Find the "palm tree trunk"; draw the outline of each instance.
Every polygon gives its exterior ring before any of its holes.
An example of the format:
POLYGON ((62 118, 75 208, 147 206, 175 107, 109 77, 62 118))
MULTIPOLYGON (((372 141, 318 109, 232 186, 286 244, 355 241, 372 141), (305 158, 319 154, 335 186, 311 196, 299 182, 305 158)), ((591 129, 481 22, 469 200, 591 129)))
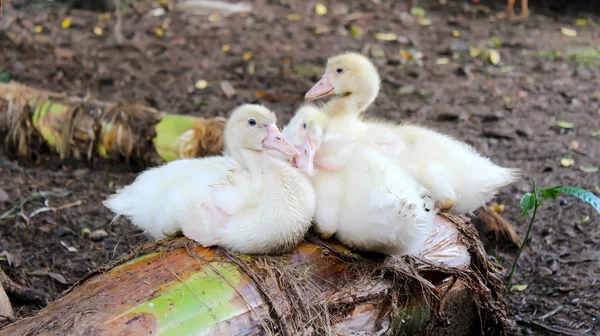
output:
POLYGON ((220 154, 223 144, 222 135, 225 119, 220 117, 206 119, 196 117, 162 113, 154 109, 139 105, 113 103, 97 101, 89 97, 83 99, 31 88, 14 82, 4 84, 0 82, 0 133, 7 133, 6 142, 9 151, 22 157, 29 157, 41 148, 46 147, 56 151, 62 159, 71 158, 92 160, 98 158, 122 158, 147 166, 151 166, 180 158, 197 157, 220 154))

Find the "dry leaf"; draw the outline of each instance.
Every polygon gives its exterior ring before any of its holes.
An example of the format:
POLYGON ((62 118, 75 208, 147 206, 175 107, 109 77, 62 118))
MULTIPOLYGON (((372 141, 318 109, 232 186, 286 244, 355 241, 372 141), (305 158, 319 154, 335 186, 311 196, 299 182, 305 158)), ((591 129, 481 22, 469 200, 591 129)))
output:
POLYGON ((233 87, 230 82, 226 81, 222 81, 220 84, 221 89, 227 98, 229 98, 233 97, 236 93, 235 89, 233 87))
POLYGON ((587 173, 595 173, 599 171, 599 168, 595 166, 586 167, 582 166, 580 166, 580 170, 587 173))
POLYGON ((579 148, 579 144, 578 141, 574 140, 572 140, 569 144, 569 148, 575 150, 577 150, 579 148))
MULTIPOLYGON (((494 243, 502 245, 505 244, 509 244, 518 249, 522 244, 522 239, 516 232, 513 226, 502 217, 498 212, 483 208, 478 211, 476 219, 474 223, 478 231, 482 232, 482 237, 492 240, 494 243)), ((532 252, 529 247, 525 247, 524 251, 528 253, 532 252)))
POLYGON ((41 33, 43 31, 43 27, 39 25, 35 27, 35 32, 37 33, 41 33))
POLYGON ((160 27, 156 27, 155 30, 155 34, 160 37, 162 37, 164 33, 164 30, 160 27))
POLYGON ((577 36, 577 32, 576 30, 564 27, 561 27, 561 30, 562 34, 568 36, 573 37, 577 36))
POLYGON ((587 24, 587 20, 583 18, 579 18, 575 20, 575 24, 578 26, 586 26, 587 24))
POLYGON ((482 53, 481 49, 475 48, 470 48, 469 52, 472 58, 473 57, 478 57, 482 53))
POLYGON ((447 58, 440 58, 436 60, 436 64, 441 65, 446 65, 450 63, 450 60, 447 58))
POLYGON ((511 287, 511 291, 523 291, 529 286, 526 284, 522 284, 520 285, 515 285, 511 287))
POLYGON ((252 57, 252 53, 250 52, 245 52, 243 55, 243 60, 247 61, 251 59, 252 57))
POLYGON ((432 20, 427 18, 419 18, 418 21, 417 21, 419 25, 422 25, 427 26, 432 24, 432 20))
POLYGON ((64 29, 69 28, 71 26, 72 20, 70 17, 69 18, 65 18, 61 23, 61 27, 64 29))
POLYGON ((61 274, 53 272, 47 272, 47 275, 51 277, 53 279, 61 283, 66 285, 70 284, 68 280, 61 274))
POLYGON ((289 20, 292 21, 297 21, 302 19, 302 15, 298 14, 289 14, 285 17, 289 20))
POLYGON ((95 230, 90 233, 89 234, 89 238, 93 241, 100 241, 107 237, 108 235, 108 234, 105 230, 99 229, 100 230, 95 230))
POLYGON ((221 49, 223 52, 228 52, 230 50, 230 46, 226 44, 222 46, 221 49))
POLYGON ((499 64, 501 59, 498 51, 493 49, 490 49, 489 52, 489 59, 490 63, 494 65, 498 65, 499 64))
POLYGON ((560 164, 564 167, 569 167, 573 166, 575 162, 574 159, 570 158, 563 158, 560 160, 560 164))
POLYGON ((0 188, 0 203, 3 202, 5 202, 9 200, 9 196, 8 195, 4 190, 0 188))
POLYGON ((504 204, 500 204, 496 202, 494 202, 490 207, 493 211, 499 214, 503 213, 505 209, 505 205, 504 204))
POLYGON ((201 79, 201 80, 196 81, 195 85, 193 86, 197 89, 201 90, 207 87, 208 86, 208 82, 205 80, 201 79))
POLYGON ((362 36, 363 34, 363 32, 361 28, 357 26, 354 25, 350 27, 349 31, 351 36, 358 38, 362 36))
POLYGON ((326 6, 320 3, 317 3, 315 7, 315 12, 318 16, 322 16, 326 14, 327 14, 327 10, 326 6))
POLYGON ((458 37, 460 36, 460 32, 456 30, 453 30, 452 34, 454 37, 458 37))
POLYGON ((396 34, 392 33, 377 33, 375 36, 376 39, 384 41, 395 41, 397 38, 396 34))
POLYGON ((103 29, 100 27, 94 27, 93 31, 95 35, 100 36, 103 34, 103 29))

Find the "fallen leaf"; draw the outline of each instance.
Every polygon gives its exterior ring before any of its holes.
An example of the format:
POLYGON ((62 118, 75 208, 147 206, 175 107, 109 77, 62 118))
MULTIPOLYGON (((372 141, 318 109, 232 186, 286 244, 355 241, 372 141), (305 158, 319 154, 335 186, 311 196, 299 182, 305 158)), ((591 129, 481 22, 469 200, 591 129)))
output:
POLYGON ((494 212, 499 213, 499 214, 504 212, 505 208, 505 206, 504 204, 500 204, 496 202, 494 202, 490 207, 494 212))
POLYGON ((204 89, 208 86, 208 82, 205 80, 202 79, 197 81, 196 82, 194 86, 195 88, 200 90, 204 89))
POLYGON ((568 36, 573 37, 577 36, 577 32, 576 30, 564 27, 561 27, 561 33, 564 35, 568 36))
POLYGON ((489 52, 489 59, 490 63, 494 65, 498 65, 499 64, 501 59, 498 51, 493 49, 490 49, 489 52))
POLYGON ((600 101, 600 92, 598 92, 594 94, 593 93, 592 98, 593 100, 600 101))
POLYGON ((594 193, 599 194, 600 194, 600 187, 598 186, 594 186, 593 191, 594 193))
POLYGON ((95 35, 100 36, 103 34, 103 29, 100 27, 94 27, 93 31, 95 35))
POLYGON ((576 220, 575 222, 576 224, 580 224, 588 222, 590 219, 589 215, 586 215, 586 216, 579 220, 576 220))
POLYGON ((377 33, 375 36, 376 39, 384 41, 394 41, 397 39, 397 35, 393 33, 377 33))
POLYGON ((460 32, 457 30, 453 30, 452 34, 454 37, 458 37, 460 36, 460 32))
POLYGON ((506 104, 510 104, 512 101, 511 97, 507 96, 505 96, 504 99, 504 101, 506 104))
POLYGON ((593 137, 600 136, 600 130, 596 131, 593 131, 589 134, 593 137))
MULTIPOLYGON (((482 233, 482 237, 486 239, 493 239, 495 244, 504 245, 509 244, 518 249, 522 244, 522 239, 517 233, 512 225, 508 222, 497 212, 492 209, 481 208, 478 212, 477 216, 474 220, 474 224, 478 231, 482 233)), ((524 251, 528 253, 532 253, 531 249, 525 245, 524 251)))
POLYGON ((375 58, 380 57, 384 57, 385 55, 385 51, 382 49, 375 47, 374 46, 371 50, 371 56, 375 58))
POLYGON ((152 16, 157 16, 155 17, 164 16, 162 15, 166 14, 166 10, 162 7, 158 7, 156 8, 155 8, 150 12, 152 16))
POLYGON ((12 254, 7 251, 3 251, 1 252, 0 253, 0 257, 2 257, 7 261, 8 265, 12 267, 17 268, 20 266, 22 261, 20 257, 17 254, 16 256, 12 254))
POLYGON ((470 48, 469 50, 470 56, 476 58, 474 57, 478 57, 482 53, 481 49, 475 48, 470 48))
POLYGON ((302 15, 298 14, 289 14, 286 16, 287 20, 293 21, 297 21, 302 19, 302 15))
POLYGON ((595 166, 583 167, 585 166, 580 166, 580 170, 587 173, 595 173, 599 171, 599 168, 595 166))
POLYGON ((439 58, 436 60, 436 64, 439 65, 446 65, 450 63, 450 60, 447 58, 439 58))
POLYGON ((575 25, 580 26, 586 26, 587 24, 587 20, 583 18, 579 18, 575 20, 575 25))
POLYGON ((100 229, 92 231, 89 235, 89 238, 93 241, 100 241, 107 237, 108 235, 108 233, 104 230, 100 229))
POLYGON ((243 55, 243 60, 247 61, 251 59, 252 57, 252 53, 250 52, 245 52, 243 55))
POLYGON ((80 177, 86 175, 89 171, 89 169, 85 168, 81 168, 73 171, 73 176, 78 177, 80 177))
POLYGON ((513 66, 506 66, 504 67, 503 67, 499 70, 503 73, 506 73, 511 72, 515 70, 515 67, 513 66))
POLYGON ((328 10, 327 10, 326 6, 320 3, 317 3, 315 6, 315 12, 318 16, 322 16, 327 14, 328 10))
POLYGON ((528 97, 528 92, 523 90, 519 90, 517 94, 518 97, 520 98, 524 98, 528 97))
POLYGON ((91 230, 88 228, 83 228, 81 232, 82 236, 85 237, 91 233, 91 230))
POLYGON ((221 15, 218 13, 211 13, 208 18, 209 22, 213 23, 221 20, 221 15))
POLYGON ((432 20, 427 18, 419 18, 418 20, 418 24, 421 25, 427 26, 432 24, 432 20))
POLYGON ((502 43, 501 44, 501 40, 497 37, 493 37, 492 42, 493 40, 493 42, 496 47, 500 47, 502 43))
POLYGON ((41 33, 43 31, 43 27, 41 25, 37 25, 39 26, 36 26, 34 31, 37 33, 41 33))
POLYGON ((164 30, 160 27, 156 27, 155 30, 155 34, 160 37, 162 37, 164 33, 164 30))
POLYGON ((325 33, 329 31, 329 27, 324 25, 319 25, 321 26, 318 26, 313 29, 313 33, 317 35, 325 33))
POLYGON ((564 121, 557 121, 555 124, 555 126, 560 127, 558 128, 570 129, 574 127, 574 124, 570 122, 564 121))
POLYGON ((577 150, 579 148, 579 144, 578 141, 574 140, 572 140, 569 144, 569 148, 575 150, 577 150))
POLYGON ((229 98, 233 97, 236 93, 235 89, 233 87, 230 82, 226 81, 223 81, 220 83, 220 87, 223 92, 227 98, 229 98))
POLYGON ((413 54, 404 50, 405 49, 400 49, 399 54, 400 52, 401 57, 405 59, 411 59, 413 58, 413 54))
POLYGON ((349 30, 350 35, 356 38, 358 38, 362 36, 363 34, 363 32, 361 28, 357 26, 353 25, 352 25, 349 30))
POLYGON ((64 241, 60 241, 60 244, 66 248, 69 252, 77 252, 78 250, 74 247, 68 246, 64 241))
POLYGON ((522 284, 520 285, 515 285, 511 287, 511 291, 523 291, 529 286, 526 284, 522 284))
POLYGON ((9 196, 8 195, 4 190, 0 188, 0 202, 5 202, 9 200, 9 196))
POLYGON ((65 18, 61 23, 61 28, 65 29, 70 27, 72 22, 72 20, 69 16, 68 18, 65 18))
POLYGON ((575 162, 574 159, 570 158, 563 158, 560 160, 560 164, 564 167, 569 167, 573 166, 575 162))
POLYGON ((51 277, 53 279, 61 283, 66 285, 70 284, 65 277, 61 274, 53 272, 48 272, 47 275, 51 277))
POLYGON ((109 12, 105 13, 102 13, 98 15, 98 20, 106 20, 110 18, 111 17, 111 13, 109 12))
POLYGON ((230 46, 226 44, 222 46, 221 49, 223 52, 228 52, 230 50, 230 46))
POLYGON ((412 7, 410 13, 411 11, 411 15, 422 18, 426 15, 426 10, 420 7, 412 7))

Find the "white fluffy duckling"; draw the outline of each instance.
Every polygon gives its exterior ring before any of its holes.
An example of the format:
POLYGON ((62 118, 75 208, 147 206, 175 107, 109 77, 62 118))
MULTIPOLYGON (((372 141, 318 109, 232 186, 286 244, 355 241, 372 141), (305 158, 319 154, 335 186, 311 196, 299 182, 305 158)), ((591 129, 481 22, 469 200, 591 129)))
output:
POLYGON ((242 105, 232 112, 224 131, 226 155, 199 159, 178 160, 144 172, 130 185, 120 190, 103 203, 118 215, 125 215, 136 225, 157 239, 170 235, 180 230, 186 236, 206 247, 216 245, 239 252, 255 254, 284 252, 296 246, 310 227, 315 208, 315 193, 308 178, 299 170, 277 157, 280 153, 289 156, 299 156, 298 151, 281 133, 277 127, 275 114, 261 105, 242 105))
POLYGON ((348 53, 333 57, 328 60, 326 71, 322 78, 304 97, 309 101, 332 95, 336 96, 323 106, 322 110, 332 118, 329 130, 331 134, 351 136, 363 142, 376 145, 383 152, 399 161, 401 166, 406 170, 420 183, 425 186, 441 209, 460 214, 472 212, 493 198, 499 189, 514 182, 519 177, 519 170, 500 167, 487 158, 481 156, 471 146, 445 135, 422 127, 411 125, 399 125, 371 120, 362 120, 360 114, 365 111, 377 96, 380 88, 380 78, 375 67, 369 59, 357 53, 348 53))
POLYGON ((322 238, 327 239, 333 235, 345 245, 359 250, 372 251, 393 255, 417 254, 424 248, 426 239, 430 233, 435 216, 434 203, 426 190, 400 168, 394 160, 377 152, 357 141, 347 138, 329 143, 327 132, 329 123, 328 119, 317 107, 306 105, 299 109, 288 125, 284 128, 284 132, 301 151, 301 156, 295 159, 297 166, 307 172, 313 172, 311 178, 316 195, 315 228, 322 238))

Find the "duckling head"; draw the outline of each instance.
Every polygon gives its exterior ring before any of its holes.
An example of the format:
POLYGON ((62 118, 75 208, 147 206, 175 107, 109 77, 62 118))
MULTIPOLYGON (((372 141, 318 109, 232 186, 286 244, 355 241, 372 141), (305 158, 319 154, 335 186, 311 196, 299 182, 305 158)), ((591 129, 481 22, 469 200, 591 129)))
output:
POLYGON ((285 135, 296 147, 301 154, 297 157, 292 158, 292 164, 306 173, 310 176, 314 176, 314 158, 315 154, 322 142, 329 125, 329 120, 328 116, 313 105, 306 104, 300 107, 283 131, 285 135))
POLYGON ((226 124, 224 134, 225 146, 228 151, 233 152, 237 149, 245 149, 260 152, 266 151, 276 155, 276 152, 293 157, 301 155, 293 144, 288 141, 280 131, 276 124, 277 119, 274 113, 263 106, 251 104, 246 104, 238 107, 232 111, 231 115, 226 124))
POLYGON ((366 57, 357 53, 346 53, 332 57, 328 60, 325 72, 323 76, 305 95, 305 100, 310 101, 330 96, 336 96, 342 98, 353 99, 357 108, 355 110, 357 114, 365 110, 375 99, 380 89, 380 78, 377 70, 373 63, 366 57))

